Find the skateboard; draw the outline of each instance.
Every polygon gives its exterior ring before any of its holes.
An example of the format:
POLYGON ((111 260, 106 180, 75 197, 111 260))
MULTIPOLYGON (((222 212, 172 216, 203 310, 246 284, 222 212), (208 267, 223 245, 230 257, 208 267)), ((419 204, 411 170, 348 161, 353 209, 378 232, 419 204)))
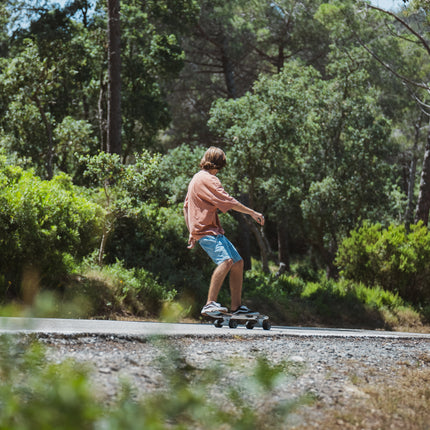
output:
POLYGON ((268 316, 260 314, 244 314, 234 315, 230 313, 210 312, 205 315, 214 320, 213 324, 215 327, 220 328, 225 325, 227 325, 231 328, 237 328, 238 324, 243 324, 248 329, 252 329, 256 326, 260 326, 265 330, 271 330, 271 324, 268 316))

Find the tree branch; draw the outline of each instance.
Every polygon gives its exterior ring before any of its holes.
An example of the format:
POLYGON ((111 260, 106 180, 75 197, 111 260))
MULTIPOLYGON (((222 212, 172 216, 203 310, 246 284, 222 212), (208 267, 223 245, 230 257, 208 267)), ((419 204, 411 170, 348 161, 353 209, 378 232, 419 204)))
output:
MULTIPOLYGON (((354 31, 354 33, 357 39, 360 44, 369 54, 389 71, 404 82, 412 85, 416 87, 424 89, 428 91, 430 90, 430 87, 426 84, 413 81, 403 75, 402 75, 395 70, 388 64, 386 63, 363 42, 358 34, 354 31)), ((430 51, 429 54, 430 56, 430 51)))
POLYGON ((385 13, 392 17, 405 27, 408 31, 417 37, 421 43, 428 53, 430 56, 430 46, 424 38, 424 37, 417 32, 402 19, 392 12, 383 9, 373 5, 369 4, 365 5, 369 8, 385 13))

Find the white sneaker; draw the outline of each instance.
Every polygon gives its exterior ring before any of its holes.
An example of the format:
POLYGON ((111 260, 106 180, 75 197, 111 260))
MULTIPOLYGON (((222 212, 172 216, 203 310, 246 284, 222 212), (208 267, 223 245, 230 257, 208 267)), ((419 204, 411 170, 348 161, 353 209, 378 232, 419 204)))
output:
POLYGON ((206 315, 209 313, 217 313, 215 312, 222 313, 227 313, 228 311, 229 310, 225 307, 221 306, 221 304, 213 301, 211 301, 202 308, 201 313, 202 315, 206 315))

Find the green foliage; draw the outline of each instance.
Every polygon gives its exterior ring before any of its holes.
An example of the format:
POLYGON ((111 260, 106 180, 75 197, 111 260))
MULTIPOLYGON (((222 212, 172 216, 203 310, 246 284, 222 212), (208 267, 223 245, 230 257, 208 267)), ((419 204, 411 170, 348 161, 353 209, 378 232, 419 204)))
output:
POLYGON ((118 154, 110 154, 102 152, 95 156, 81 157, 81 161, 87 165, 84 175, 90 178, 94 185, 102 185, 104 192, 99 196, 101 205, 105 208, 105 214, 98 260, 99 265, 103 265, 106 243, 120 218, 136 216, 139 205, 152 198, 158 193, 159 167, 160 155, 153 155, 148 151, 144 151, 140 154, 135 154, 135 164, 123 165, 118 154))
POLYGON ((96 316, 103 318, 120 314, 134 315, 138 317, 153 317, 159 314, 164 303, 170 303, 176 297, 176 290, 171 286, 162 283, 150 272, 143 268, 126 268, 123 262, 119 260, 111 264, 100 267, 94 260, 94 256, 85 259, 73 270, 75 280, 68 283, 64 297, 64 301, 73 301, 80 297, 88 300, 87 313, 86 317, 96 316))
POLYGON ((337 255, 336 262, 339 266, 343 277, 372 286, 378 286, 398 294, 403 298, 416 303, 428 301, 430 297, 429 277, 430 273, 430 234, 427 228, 420 223, 416 225, 411 225, 409 233, 404 226, 391 225, 387 228, 383 228, 381 224, 372 224, 365 221, 362 226, 352 231, 349 237, 342 242, 337 255))
POLYGON ((60 364, 48 363, 46 359, 46 353, 39 343, 32 344, 3 336, 0 339, 0 402, 2 406, 0 410, 0 429, 12 429, 28 430, 36 428, 43 429, 65 429, 70 430, 78 428, 87 429, 93 429, 103 410, 102 406, 97 403, 89 377, 88 371, 75 363, 67 361, 60 364))
POLYGON ((261 210, 266 209, 277 216, 284 215, 286 211, 293 220, 297 216, 291 208, 297 207, 297 194, 301 194, 302 168, 308 163, 313 142, 317 139, 316 132, 318 128, 312 111, 321 82, 317 71, 310 67, 306 67, 297 62, 291 62, 276 76, 262 76, 254 85, 254 91, 246 94, 239 99, 226 101, 218 100, 211 111, 210 126, 224 137, 228 151, 230 182, 239 186, 240 192, 249 193, 251 205, 255 202, 261 210))
POLYGON ((66 116, 61 123, 57 125, 53 131, 53 137, 56 148, 56 154, 55 161, 60 171, 66 172, 73 175, 75 179, 79 173, 79 160, 77 154, 82 155, 89 152, 93 152, 96 146, 96 138, 94 137, 92 128, 90 123, 84 120, 77 120, 70 116, 66 116))
POLYGON ((322 280, 321 282, 315 283, 308 283, 299 296, 306 300, 314 301, 318 304, 317 309, 325 308, 330 309, 333 313, 333 309, 339 305, 334 302, 349 301, 351 305, 356 301, 373 309, 378 310, 386 309, 393 310, 399 308, 404 305, 403 300, 397 295, 377 287, 367 287, 362 284, 357 284, 342 281, 336 282, 332 280, 322 280))
POLYGON ((165 82, 176 78, 183 66, 184 60, 184 54, 180 41, 182 35, 195 20, 198 10, 198 3, 194 0, 182 0, 178 1, 166 0, 149 1, 125 1, 121 2, 122 52, 122 96, 124 152, 126 156, 146 148, 158 148, 157 134, 160 129, 166 128, 171 120, 165 93, 165 82))
POLYGON ((253 91, 236 100, 220 100, 212 107, 210 125, 224 137, 231 162, 229 182, 240 187, 240 191, 249 195, 251 206, 261 210, 274 222, 294 226, 290 235, 305 234, 305 241, 313 247, 327 266, 331 265, 339 238, 346 234, 355 224, 359 218, 375 218, 377 213, 387 208, 388 202, 386 188, 390 183, 388 157, 390 145, 388 140, 389 124, 381 114, 376 102, 377 93, 368 87, 366 71, 351 69, 353 59, 341 58, 331 65, 332 72, 341 75, 325 80, 314 68, 292 61, 276 76, 262 76, 255 82, 253 91), (349 74, 339 72, 347 67, 349 74))
POLYGON ((23 52, 11 59, 1 59, 1 85, 0 90, 7 104, 5 121, 2 125, 8 135, 12 135, 5 141, 10 144, 9 150, 17 152, 20 157, 30 157, 34 165, 38 167, 38 173, 43 174, 47 177, 52 175, 52 152, 53 148, 52 133, 53 123, 48 107, 53 91, 59 86, 56 79, 57 71, 56 67, 49 64, 46 58, 40 58, 36 45, 30 40, 25 40, 23 52))
POLYGON ((228 368, 214 367, 202 372, 188 365, 178 350, 162 346, 159 360, 165 384, 163 388, 154 392, 146 393, 144 398, 136 399, 132 384, 123 383, 122 393, 105 405, 93 389, 90 370, 72 361, 53 363, 48 360, 46 351, 40 344, 2 336, 0 340, 0 428, 26 430, 37 428, 44 429, 81 429, 132 430, 137 429, 154 430, 196 428, 204 427, 208 429, 228 428, 232 430, 238 430, 251 427, 258 430, 262 430, 279 427, 293 410, 311 400, 307 395, 285 402, 273 401, 278 388, 288 380, 301 372, 300 368, 287 362, 274 365, 264 358, 257 358, 255 365, 247 368, 243 377, 238 381, 229 381, 229 387, 220 393, 219 381, 225 380, 230 375, 232 363, 228 368), (259 407, 254 407, 258 401, 259 407))
POLYGON ((44 49, 32 39, 25 39, 20 48, 20 52, 10 59, 1 59, 2 69, 0 88, 3 100, 5 115, 1 123, 3 140, 8 149, 19 160, 35 168, 38 174, 49 177, 56 168, 71 175, 76 173, 76 161, 75 152, 85 153, 94 152, 96 145, 93 128, 87 115, 80 119, 72 106, 78 102, 73 99, 73 86, 82 84, 82 69, 85 65, 69 64, 80 57, 88 59, 87 45, 83 52, 77 53, 69 46, 65 47, 61 41, 50 42, 46 53, 40 52, 44 49), (70 54, 56 56, 62 48, 70 54))
POLYGON ((256 296, 262 299, 272 300, 283 299, 300 295, 301 291, 305 288, 306 284, 301 278, 293 275, 282 275, 278 277, 273 274, 264 274, 260 269, 252 269, 254 270, 247 271, 245 275, 244 285, 245 295, 256 296))
POLYGON ((299 2, 288 0, 280 0, 273 2, 258 0, 247 1, 241 0, 201 0, 199 25, 193 35, 185 37, 184 48, 187 60, 175 88, 181 90, 171 94, 174 132, 168 137, 179 144, 185 141, 189 143, 214 142, 213 136, 206 130, 207 113, 215 99, 238 99, 251 90, 254 82, 261 73, 275 74, 290 62, 299 59, 321 71, 324 69, 328 48, 329 34, 315 18, 314 14, 322 0, 303 0, 299 2))
POLYGON ((163 157, 160 163, 160 169, 161 181, 163 188, 162 192, 164 199, 167 195, 169 203, 176 204, 184 201, 186 195, 189 182, 193 173, 198 171, 200 161, 206 149, 202 147, 193 148, 186 144, 183 144, 169 151, 163 157))
POLYGON ((94 233, 100 230, 101 208, 83 196, 78 188, 73 186, 69 177, 64 174, 58 175, 51 181, 43 181, 32 173, 13 166, 7 166, 2 158, 0 168, 0 246, 1 252, 0 265, 2 296, 8 293, 14 296, 19 293, 22 280, 26 272, 37 278, 36 284, 50 285, 60 283, 75 258, 81 258, 93 250, 95 237, 94 233))
MULTIPOLYGON (((75 176, 74 166, 70 162, 75 150, 74 145, 84 144, 82 153, 95 153, 97 149, 104 146, 107 104, 106 96, 107 76, 106 4, 101 2, 85 1, 70 2, 63 6, 40 1, 36 6, 29 0, 8 0, 1 17, 9 18, 9 33, 10 56, 2 59, 2 70, 0 82, 0 111, 7 114, 6 121, 2 119, 0 123, 12 151, 16 152, 19 159, 31 160, 32 167, 36 168, 38 174, 50 177, 46 164, 52 162, 54 166, 75 176), (64 132, 64 126, 71 126, 67 134, 74 133, 77 141, 81 135, 71 122, 63 122, 68 117, 78 121, 85 121, 86 129, 91 131, 87 141, 64 147, 62 140, 50 141, 50 137, 57 125, 63 124, 57 135, 64 132), (23 113, 29 109, 27 105, 33 107, 32 116, 23 113), (40 128, 39 133, 33 135, 27 131, 40 128), (52 153, 60 156, 51 160, 52 153), (15 117, 16 111, 25 111, 15 117)), ((122 81, 123 143, 124 159, 145 147, 156 147, 158 130, 168 127, 170 118, 165 89, 166 83, 176 77, 184 62, 184 55, 181 43, 181 36, 195 20, 199 5, 196 0, 121 1, 122 81)))
MULTIPOLYGON (((391 311, 395 311, 400 309, 405 306, 405 302, 397 293, 393 293, 385 290, 379 287, 367 287, 360 283, 359 285, 355 284, 353 288, 358 299, 372 308, 381 310, 386 309, 391 311)), ((345 285, 349 285, 347 282, 345 285)))
POLYGON ((279 276, 264 274, 259 268, 246 272, 244 282, 244 297, 250 304, 261 312, 269 314, 272 320, 283 324, 302 325, 333 326, 394 329, 398 327, 417 327, 422 325, 428 318, 426 309, 409 305, 398 293, 385 290, 379 286, 368 286, 363 283, 344 279, 337 280, 327 279, 323 272, 317 273, 306 264, 300 264, 294 263, 290 273, 285 273, 279 276), (303 273, 308 280, 302 278, 298 273, 303 273))
POLYGON ((105 152, 101 152, 94 156, 85 156, 80 158, 80 161, 85 164, 86 169, 85 174, 91 181, 93 185, 99 186, 103 187, 107 199, 120 210, 135 207, 139 204, 154 197, 158 190, 159 163, 162 157, 158 154, 153 154, 147 150, 144 150, 140 153, 134 155, 134 163, 126 165, 122 163, 120 157, 116 154, 109 154, 105 152))

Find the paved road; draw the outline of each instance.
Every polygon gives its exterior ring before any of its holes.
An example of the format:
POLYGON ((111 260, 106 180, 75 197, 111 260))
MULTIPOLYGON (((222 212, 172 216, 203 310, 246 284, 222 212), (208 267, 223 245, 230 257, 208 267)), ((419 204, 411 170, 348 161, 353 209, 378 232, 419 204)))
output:
POLYGON ((217 328, 208 323, 203 324, 142 322, 72 319, 31 318, 0 317, 0 333, 33 333, 51 335, 72 336, 96 335, 133 337, 170 336, 174 337, 189 336, 207 337, 212 336, 293 336, 344 337, 377 338, 430 339, 430 334, 349 329, 304 328, 294 327, 274 327, 269 331, 257 327, 250 331, 241 325, 234 330, 227 327, 217 328))

